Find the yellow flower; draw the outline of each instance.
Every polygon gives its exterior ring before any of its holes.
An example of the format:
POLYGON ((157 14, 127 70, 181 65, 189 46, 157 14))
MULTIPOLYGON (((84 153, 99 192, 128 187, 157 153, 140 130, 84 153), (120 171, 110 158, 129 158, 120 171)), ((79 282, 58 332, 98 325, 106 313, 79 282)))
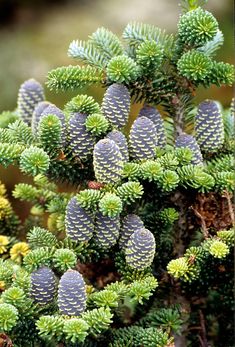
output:
POLYGON ((18 242, 20 243, 16 243, 10 250, 10 256, 12 260, 16 262, 19 262, 23 259, 21 258, 27 255, 29 251, 29 247, 27 243, 23 242, 18 242))
POLYGON ((1 235, 0 236, 0 254, 2 254, 7 251, 7 248, 5 246, 9 244, 9 240, 8 237, 1 235))
POLYGON ((0 220, 11 215, 12 210, 11 207, 10 202, 5 198, 1 196, 0 197, 0 220))
POLYGON ((0 195, 3 196, 4 196, 6 192, 6 188, 5 188, 4 184, 1 183, 1 180, 0 182, 0 195))
POLYGON ((0 281, 0 292, 5 290, 5 282, 4 281, 0 281))

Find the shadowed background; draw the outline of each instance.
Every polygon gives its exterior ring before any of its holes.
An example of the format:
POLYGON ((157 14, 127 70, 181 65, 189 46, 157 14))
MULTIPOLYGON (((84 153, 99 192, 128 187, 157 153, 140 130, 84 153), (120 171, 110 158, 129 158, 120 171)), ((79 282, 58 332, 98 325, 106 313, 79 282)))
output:
MULTIPOLYGON (((133 20, 153 24, 170 32, 175 32, 180 11, 179 1, 175 0, 91 0, 34 0, 0 0, 0 111, 14 109, 16 105, 17 95, 20 84, 25 80, 32 77, 45 84, 47 72, 53 68, 63 65, 76 64, 72 59, 67 57, 67 50, 70 42, 74 39, 86 40, 89 34, 95 31, 98 27, 103 26, 120 35, 128 22, 133 20)), ((232 63, 233 18, 232 1, 228 0, 210 0, 206 8, 213 12, 220 25, 220 29, 224 32, 225 41, 217 56, 218 60, 232 63)), ((207 98, 217 99, 225 106, 229 106, 232 95, 232 88, 225 87, 219 88, 213 87, 208 90, 201 88, 197 97, 197 101, 207 98)), ((26 177, 21 175, 17 169, 11 167, 6 170, 0 169, 0 179, 5 182, 9 190, 13 188, 15 183, 30 180, 26 177)), ((60 93, 56 95, 46 90, 46 98, 60 107, 75 94, 79 93, 60 93)), ((104 91, 100 88, 95 87, 80 91, 92 94, 100 102, 104 91)), ((22 214, 22 203, 15 208, 22 214)))

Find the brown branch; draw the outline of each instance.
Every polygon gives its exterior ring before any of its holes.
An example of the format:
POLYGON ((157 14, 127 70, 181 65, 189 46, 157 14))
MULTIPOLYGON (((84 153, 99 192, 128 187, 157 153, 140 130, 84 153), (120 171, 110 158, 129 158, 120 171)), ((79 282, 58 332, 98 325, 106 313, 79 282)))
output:
POLYGON ((231 196, 228 192, 228 191, 225 190, 223 193, 223 195, 227 200, 229 213, 230 215, 232 226, 235 227, 235 216, 231 200, 231 196))
POLYGON ((201 331, 201 336, 199 336, 199 340, 202 346, 203 347, 209 347, 208 342, 206 337, 206 333, 205 320, 202 310, 199 310, 200 321, 201 331))
POLYGON ((205 239, 209 238, 209 234, 207 229, 205 220, 203 216, 193 207, 190 208, 194 211, 194 212, 197 217, 201 220, 201 226, 203 234, 205 239))

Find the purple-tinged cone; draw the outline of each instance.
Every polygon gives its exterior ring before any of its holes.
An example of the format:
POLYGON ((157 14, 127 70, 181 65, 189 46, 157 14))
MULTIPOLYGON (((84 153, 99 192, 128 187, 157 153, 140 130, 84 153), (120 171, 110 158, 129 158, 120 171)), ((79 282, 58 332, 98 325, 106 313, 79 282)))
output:
POLYGON ((32 132, 35 136, 37 135, 38 125, 43 113, 48 106, 52 104, 51 103, 46 101, 43 101, 38 103, 33 112, 32 118, 31 129, 32 127, 32 132))
POLYGON ((105 116, 110 122, 113 126, 119 129, 126 125, 128 118, 130 110, 130 105, 131 101, 130 98, 130 94, 126 86, 122 85, 123 84, 114 83, 107 89, 103 99, 102 106, 102 110, 105 116))
POLYGON ((121 222, 120 236, 119 243, 120 248, 125 248, 131 236, 135 231, 140 229, 144 227, 143 221, 142 221, 138 215, 132 214, 127 214, 129 215, 125 216, 121 222))
POLYGON ((153 107, 146 105, 140 110, 138 117, 139 116, 140 117, 144 116, 148 118, 154 123, 156 127, 157 137, 156 146, 161 148, 165 148, 166 144, 166 138, 164 124, 163 120, 158 110, 153 107))
POLYGON ((123 171, 123 165, 122 155, 120 150, 117 144, 112 140, 106 138, 98 141, 94 148, 93 157, 93 162, 95 174, 97 181, 107 184, 112 183, 117 183, 121 178, 123 171))
POLYGON ((113 217, 113 218, 106 216, 99 212, 96 216, 95 225, 95 237, 98 242, 99 245, 104 248, 109 248, 116 244, 117 240, 119 236, 120 224, 120 220, 119 216, 113 217))
POLYGON ((62 128, 61 134, 62 142, 62 146, 65 146, 66 144, 66 121, 64 113, 58 107, 53 104, 50 104, 49 106, 45 108, 42 114, 41 118, 43 118, 43 116, 50 115, 54 115, 58 117, 61 122, 61 130, 62 128))
POLYGON ((195 165, 202 164, 203 160, 202 154, 201 153, 200 148, 195 139, 193 136, 186 134, 182 134, 177 137, 176 140, 175 144, 176 148, 185 148, 185 147, 189 148, 192 152, 192 158, 191 163, 195 165))
POLYGON ((75 196, 74 198, 71 198, 66 208, 65 223, 67 236, 72 240, 76 242, 80 242, 89 241, 93 235, 94 229, 94 224, 93 217, 91 213, 80 206, 75 196))
POLYGON ((127 140, 124 134, 121 132, 117 130, 114 130, 107 134, 107 138, 108 138, 114 141, 118 146, 120 150, 122 157, 122 158, 124 162, 128 162, 129 160, 128 145, 127 140))
POLYGON ((155 155, 156 141, 157 136, 156 131, 156 127, 154 123, 148 118, 144 116, 137 118, 134 122, 132 126, 130 131, 129 142, 129 149, 131 157, 136 160, 153 159, 155 155))
POLYGON ((133 268, 141 270, 151 265, 155 254, 155 239, 152 233, 147 229, 143 228, 135 231, 131 236, 125 249, 126 259, 127 264, 133 268))
POLYGON ((18 94, 18 100, 17 102, 18 112, 23 121, 29 125, 31 125, 31 123, 33 112, 35 108, 38 103, 44 101, 45 99, 43 88, 40 83, 33 79, 28 79, 30 80, 25 81, 20 87, 18 94))
POLYGON ((74 155, 78 157, 82 160, 86 160, 89 155, 91 155, 95 144, 95 139, 89 131, 87 131, 86 126, 86 120, 87 116, 84 114, 78 113, 74 113, 76 114, 73 114, 69 121, 68 131, 69 133, 69 139, 70 147, 74 155))
POLYGON ((65 272, 61 278, 59 283, 58 294, 58 306, 61 313, 65 315, 72 316, 77 316, 81 315, 84 311, 86 307, 86 299, 87 299, 84 279, 78 271, 69 269, 69 270, 65 272))
POLYGON ((45 305, 50 303, 53 302, 56 292, 56 281, 55 276, 53 272, 50 268, 44 266, 36 270, 31 273, 31 296, 35 302, 41 305, 45 305))
POLYGON ((209 100, 205 100, 199 105, 197 114, 195 118, 195 136, 198 143, 202 151, 207 152, 215 152, 222 147, 224 140, 224 128, 222 115, 220 110, 216 102, 209 100))

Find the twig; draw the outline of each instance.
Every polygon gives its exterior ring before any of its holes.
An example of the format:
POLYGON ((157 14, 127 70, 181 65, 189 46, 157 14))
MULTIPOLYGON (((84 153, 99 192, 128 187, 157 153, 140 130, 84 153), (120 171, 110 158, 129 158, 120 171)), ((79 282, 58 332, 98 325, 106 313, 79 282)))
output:
POLYGON ((201 226, 203 234, 205 239, 209 238, 209 234, 207 229, 205 220, 203 216, 193 207, 191 207, 191 208, 194 212, 197 217, 200 218, 201 222, 201 226))
POLYGON ((223 195, 227 200, 228 204, 228 208, 231 220, 231 222, 234 228, 235 226, 235 216, 231 200, 231 197, 229 193, 227 193, 229 192, 225 190, 223 193, 223 195))
POLYGON ((199 340, 202 346, 203 347, 209 347, 208 342, 206 336, 206 331, 204 315, 203 316, 202 310, 199 310, 200 321, 201 329, 201 336, 199 336, 199 340))

